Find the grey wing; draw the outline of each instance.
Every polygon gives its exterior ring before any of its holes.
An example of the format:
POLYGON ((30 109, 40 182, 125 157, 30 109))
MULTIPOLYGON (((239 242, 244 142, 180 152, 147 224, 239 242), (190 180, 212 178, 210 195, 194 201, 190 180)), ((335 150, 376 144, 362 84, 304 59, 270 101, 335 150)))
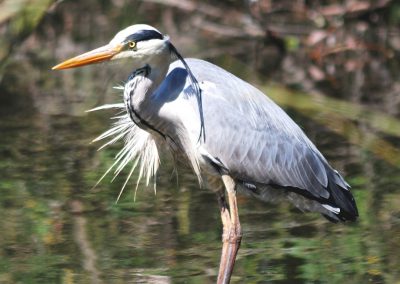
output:
MULTIPOLYGON (((199 72, 198 76, 203 93, 203 105, 206 129, 206 141, 204 146, 207 151, 216 158, 236 177, 250 182, 265 183, 273 183, 285 186, 292 186, 304 189, 309 189, 313 195, 327 197, 328 193, 323 187, 327 187, 327 176, 319 153, 295 123, 274 103, 258 90, 245 82, 218 68, 210 72, 210 65, 203 74, 199 72)), ((196 73, 197 69, 192 67, 196 73)))
POLYGON ((205 61, 190 59, 188 63, 199 82, 202 90, 204 119, 206 138, 204 149, 230 173, 233 177, 246 183, 256 183, 288 188, 297 191, 305 196, 348 211, 343 218, 349 218, 352 213, 356 214, 356 210, 354 200, 348 190, 349 186, 337 172, 330 167, 325 159, 303 132, 285 112, 260 91, 249 84, 220 68, 205 61))

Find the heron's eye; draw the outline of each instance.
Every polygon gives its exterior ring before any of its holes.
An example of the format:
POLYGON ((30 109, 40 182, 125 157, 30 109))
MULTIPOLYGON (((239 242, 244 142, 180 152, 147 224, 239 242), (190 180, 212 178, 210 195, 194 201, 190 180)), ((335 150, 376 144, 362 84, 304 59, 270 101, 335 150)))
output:
POLYGON ((131 49, 135 48, 136 46, 136 42, 132 41, 129 41, 128 43, 128 47, 131 49))

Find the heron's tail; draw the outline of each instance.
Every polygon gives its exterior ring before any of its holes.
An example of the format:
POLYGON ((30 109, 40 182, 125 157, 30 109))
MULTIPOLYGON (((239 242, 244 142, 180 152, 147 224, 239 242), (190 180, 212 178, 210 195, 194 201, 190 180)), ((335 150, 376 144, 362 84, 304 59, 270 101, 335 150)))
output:
POLYGON ((320 213, 331 222, 350 221, 355 221, 359 215, 355 200, 350 190, 350 186, 337 171, 333 169, 327 164, 325 164, 325 168, 328 182, 326 188, 329 193, 329 198, 317 197, 306 191, 295 188, 286 188, 291 192, 301 195, 308 200, 308 204, 312 204, 312 208, 305 208, 306 210, 315 211, 320 213))
MULTIPOLYGON (((355 221, 359 215, 356 203, 354 197, 350 191, 350 187, 344 180, 340 174, 335 170, 330 168, 327 169, 328 177, 328 184, 327 189, 330 194, 330 196, 327 200, 323 200, 321 204, 325 207, 331 209, 330 211, 338 218, 334 218, 330 221, 355 221)), ((330 216, 324 215, 326 217, 330 220, 330 216)))
POLYGON ((247 183, 243 183, 241 187, 239 187, 239 191, 249 195, 253 196, 262 201, 275 203, 278 200, 283 199, 287 199, 298 208, 303 211, 308 211, 317 212, 321 214, 331 222, 350 221, 355 221, 358 216, 358 210, 353 196, 350 191, 350 186, 346 183, 342 177, 337 171, 332 169, 329 165, 325 165, 327 174, 328 181, 326 189, 329 193, 329 197, 325 198, 313 195, 308 191, 294 187, 286 186, 280 186, 276 184, 255 184, 251 186, 247 183))

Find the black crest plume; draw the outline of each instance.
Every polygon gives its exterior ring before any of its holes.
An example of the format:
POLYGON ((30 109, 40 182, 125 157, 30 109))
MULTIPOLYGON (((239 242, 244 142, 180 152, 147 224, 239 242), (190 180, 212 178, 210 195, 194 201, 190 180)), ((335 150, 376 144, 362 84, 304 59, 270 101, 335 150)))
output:
POLYGON ((199 136, 198 140, 199 142, 202 138, 204 143, 206 138, 205 135, 204 118, 203 114, 202 99, 202 94, 201 89, 197 80, 187 63, 181 55, 177 50, 172 43, 169 42, 169 46, 170 50, 175 57, 181 61, 185 68, 188 73, 191 82, 197 99, 199 110, 200 115, 201 127, 199 136))

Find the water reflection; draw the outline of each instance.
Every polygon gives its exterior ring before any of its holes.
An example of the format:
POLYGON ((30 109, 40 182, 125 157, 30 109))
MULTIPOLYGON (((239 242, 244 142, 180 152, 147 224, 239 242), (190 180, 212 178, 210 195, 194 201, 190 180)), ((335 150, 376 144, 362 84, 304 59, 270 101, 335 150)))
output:
MULTIPOLYGON (((133 184, 119 203, 115 204, 116 196, 123 183, 123 177, 110 184, 108 179, 93 190, 89 190, 111 162, 119 147, 96 153, 96 145, 89 144, 90 136, 101 132, 108 121, 108 116, 89 115, 84 117, 51 116, 44 121, 41 115, 36 114, 24 119, 6 115, 0 122, 1 176, 1 240, 1 281, 6 282, 47 282, 108 283, 112 282, 197 283, 213 283, 219 258, 221 225, 215 195, 205 190, 199 190, 195 178, 187 172, 180 172, 178 186, 170 164, 165 159, 158 181, 158 188, 156 197, 152 188, 140 188, 136 202, 133 202, 133 184)), ((399 189, 400 180, 397 169, 350 144, 321 126, 298 114, 296 118, 332 162, 346 172, 359 205, 361 217, 359 223, 343 226, 331 225, 317 215, 301 214, 288 204, 268 205, 240 196, 239 205, 244 231, 243 246, 240 250, 233 283, 294 283, 316 282, 321 283, 362 283, 370 281, 377 283, 392 283, 398 278, 400 222, 399 189)))

